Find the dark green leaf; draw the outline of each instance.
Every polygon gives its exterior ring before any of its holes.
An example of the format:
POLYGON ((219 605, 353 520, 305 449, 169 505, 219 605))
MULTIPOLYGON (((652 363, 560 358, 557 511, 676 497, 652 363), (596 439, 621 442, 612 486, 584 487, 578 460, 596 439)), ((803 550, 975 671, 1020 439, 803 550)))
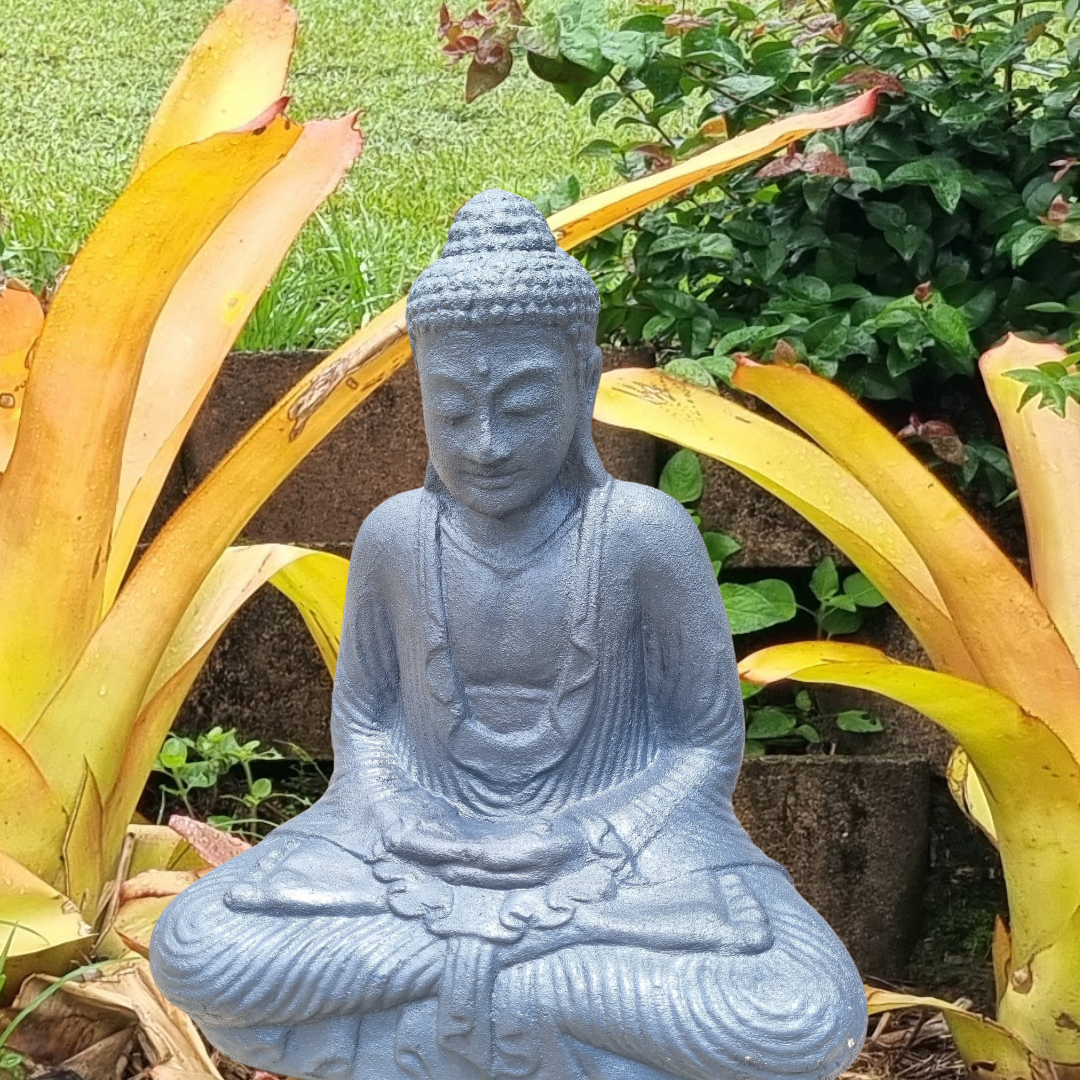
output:
POLYGON ((811 590, 817 599, 823 601, 835 595, 840 587, 839 576, 835 562, 830 556, 826 556, 815 568, 812 574, 810 584, 811 590))
POLYGON ((774 706, 766 706, 752 710, 750 721, 747 727, 747 737, 756 740, 762 740, 787 736, 794 730, 797 724, 796 718, 790 714, 774 706))
POLYGON ((839 729, 846 732, 861 733, 874 733, 883 731, 883 725, 880 721, 861 710, 848 710, 840 713, 836 716, 836 724, 839 729))
POLYGON ((797 609, 794 593, 787 583, 777 579, 767 579, 750 584, 723 583, 719 586, 733 635, 749 633, 788 621, 794 617, 797 609))
POLYGON ((587 90, 599 83, 606 72, 591 70, 564 58, 552 59, 531 51, 527 55, 529 67, 539 78, 552 84, 560 95, 571 104, 575 104, 587 90))
POLYGON ((694 452, 686 449, 680 449, 668 459, 661 472, 658 487, 664 492, 681 503, 694 503, 701 497, 704 485, 703 474, 699 459, 694 452))

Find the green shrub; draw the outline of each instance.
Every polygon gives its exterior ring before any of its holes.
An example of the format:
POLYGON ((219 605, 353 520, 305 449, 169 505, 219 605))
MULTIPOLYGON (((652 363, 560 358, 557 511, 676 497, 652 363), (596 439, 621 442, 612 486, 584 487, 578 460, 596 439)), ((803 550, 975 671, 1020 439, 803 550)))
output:
MULTIPOLYGON (((875 120, 814 138, 754 173, 745 171, 698 188, 692 197, 653 211, 594 240, 581 255, 602 289, 602 335, 650 343, 697 362, 697 377, 725 378, 734 352, 797 358, 861 396, 908 399, 952 376, 972 376, 975 356, 1009 329, 1067 339, 1080 319, 1080 216, 1072 196, 1080 165, 1080 4, 939 0, 767 0, 750 5, 732 0, 693 12, 675 4, 646 4, 616 26, 606 15, 603 0, 566 0, 553 11, 530 19, 505 1, 465 29, 472 40, 497 39, 595 122, 605 115, 622 140, 593 140, 580 153, 609 157, 625 177, 640 176, 792 110, 830 104, 859 87, 878 86, 883 97, 875 120)), ((472 69, 491 50, 460 45, 460 23, 443 18, 448 53, 473 56, 472 69)), ((484 93, 509 73, 510 65, 500 51, 499 79, 471 80, 484 93)), ((577 185, 570 176, 545 201, 573 199, 577 185)))

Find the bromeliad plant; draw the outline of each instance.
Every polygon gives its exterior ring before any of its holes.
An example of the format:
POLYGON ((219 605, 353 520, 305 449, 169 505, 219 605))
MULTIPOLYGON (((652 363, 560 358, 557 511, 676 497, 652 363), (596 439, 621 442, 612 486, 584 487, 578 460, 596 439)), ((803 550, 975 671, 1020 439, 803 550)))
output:
MULTIPOLYGON (((234 339, 300 227, 348 168, 362 147, 353 116, 301 125, 285 116, 282 92, 294 38, 295 14, 283 0, 232 0, 194 47, 152 123, 130 183, 90 236, 44 314, 36 299, 15 281, 0 291, 0 877, 0 920, 17 925, 7 968, 64 967, 76 954, 111 944, 124 871, 153 869, 155 837, 132 838, 128 822, 179 705, 234 611, 267 579, 297 603, 329 666, 336 662, 347 561, 284 545, 230 546, 256 511, 313 447, 410 357, 402 300, 381 313, 302 379, 250 430, 168 521, 136 562, 136 545, 184 437, 234 339)), ((870 91, 830 110, 800 114, 748 133, 663 172, 585 200, 550 219, 563 247, 573 247, 693 185, 768 155, 818 130, 854 123, 871 115, 877 95, 870 91)), ((122 940, 146 940, 145 917, 140 928, 122 940)))
POLYGON ((872 1011, 918 1006, 943 1010, 966 1062, 977 1075, 1026 1078, 1075 1076, 1080 1068, 1080 574, 1074 552, 1080 479, 1080 407, 1070 400, 1064 418, 1030 404, 1020 409, 1024 386, 1012 374, 1063 360, 1061 348, 1011 336, 980 359, 981 376, 999 418, 1016 476, 1027 526, 1034 586, 1029 583, 932 472, 845 391, 803 365, 760 364, 744 357, 732 376, 733 385, 772 406, 808 438, 710 390, 660 371, 624 369, 604 375, 597 404, 597 419, 650 432, 724 461, 791 505, 845 552, 909 625, 937 671, 907 666, 872 648, 826 640, 764 648, 739 666, 744 681, 760 686, 783 680, 854 687, 884 695, 921 711, 960 743, 950 763, 950 784, 960 804, 998 848, 1008 892, 1009 920, 997 922, 993 948, 997 1003, 996 1021, 940 1001, 871 989, 872 1011))

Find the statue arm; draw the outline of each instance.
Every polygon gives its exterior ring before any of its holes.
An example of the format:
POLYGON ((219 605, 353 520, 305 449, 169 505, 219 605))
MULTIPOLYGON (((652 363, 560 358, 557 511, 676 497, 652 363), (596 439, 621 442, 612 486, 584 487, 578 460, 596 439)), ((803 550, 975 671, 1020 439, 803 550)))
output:
POLYGON ((397 714, 400 691, 400 675, 393 620, 394 603, 413 564, 409 506, 401 504, 412 492, 384 502, 367 516, 358 533, 350 557, 343 622, 333 689, 331 727, 335 764, 329 789, 317 803, 277 831, 326 837, 368 860, 381 847, 387 833, 415 821, 434 822, 456 816, 448 803, 427 792, 403 773, 389 749, 389 719, 397 714))
POLYGON ((742 758, 745 735, 743 706, 730 630, 714 571, 697 527, 683 508, 658 490, 644 490, 625 529, 634 548, 650 716, 657 729, 660 747, 652 764, 636 777, 581 806, 603 817, 634 855, 660 834, 698 833, 702 814, 734 822, 730 802, 742 758))

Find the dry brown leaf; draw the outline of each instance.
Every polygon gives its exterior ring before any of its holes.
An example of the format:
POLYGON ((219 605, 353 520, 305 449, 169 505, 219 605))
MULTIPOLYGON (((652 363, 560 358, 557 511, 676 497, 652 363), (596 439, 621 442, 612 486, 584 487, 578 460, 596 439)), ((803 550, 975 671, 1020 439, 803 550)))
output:
POLYGON ((127 948, 137 953, 144 958, 148 958, 151 936, 157 921, 164 909, 172 899, 171 895, 164 896, 146 896, 133 900, 121 907, 115 918, 112 928, 127 948))
MULTIPOLYGON (((47 1000, 67 1007, 69 1012, 84 1016, 96 1023, 114 1023, 116 1029, 137 1025, 141 1040, 157 1066, 167 1066, 172 1070, 197 1076, 202 1080, 222 1080, 211 1060, 199 1032, 190 1018, 163 998, 153 981, 148 963, 141 959, 111 964, 102 968, 92 977, 67 982, 47 1000)), ((52 976, 34 975, 23 981, 15 1005, 21 1007, 56 980, 52 976)))
POLYGON ((218 866, 244 851, 249 850, 251 845, 239 837, 223 831, 207 823, 181 815, 172 815, 169 820, 169 827, 185 839, 198 854, 212 866, 218 866))
POLYGON ((161 870, 148 870, 137 874, 121 884, 119 898, 121 906, 139 898, 174 896, 193 883, 201 876, 199 872, 192 870, 179 871, 161 870))

